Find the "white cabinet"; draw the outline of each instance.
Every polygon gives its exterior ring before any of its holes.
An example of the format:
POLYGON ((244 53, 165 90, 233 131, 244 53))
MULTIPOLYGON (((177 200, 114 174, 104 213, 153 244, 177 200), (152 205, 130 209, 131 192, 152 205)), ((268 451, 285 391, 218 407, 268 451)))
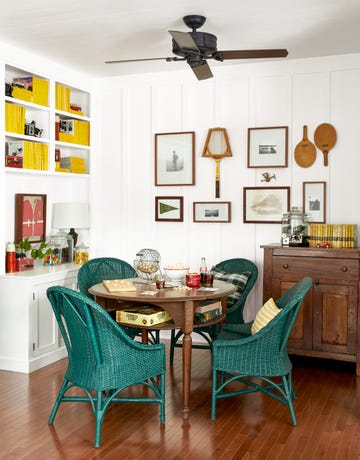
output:
POLYGON ((41 266, 33 270, 0 276, 0 369, 23 372, 31 372, 66 356, 66 350, 59 333, 57 323, 45 292, 50 286, 59 285, 77 289, 77 273, 79 266, 72 264, 64 264, 53 267, 47 267, 41 266))

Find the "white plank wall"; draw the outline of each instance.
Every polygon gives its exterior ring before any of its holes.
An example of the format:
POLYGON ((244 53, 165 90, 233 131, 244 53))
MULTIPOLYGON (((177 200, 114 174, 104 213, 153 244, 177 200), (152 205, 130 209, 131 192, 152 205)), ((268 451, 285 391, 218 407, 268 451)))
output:
POLYGON ((172 72, 111 79, 102 83, 101 97, 103 108, 104 129, 101 134, 102 182, 99 200, 105 200, 102 195, 112 191, 113 200, 102 208, 99 218, 106 223, 97 239, 97 253, 102 254, 108 252, 110 242, 114 242, 111 253, 132 263, 138 250, 145 247, 155 248, 161 253, 163 265, 179 262, 188 263, 192 270, 198 270, 201 256, 206 256, 209 267, 221 260, 233 257, 245 257, 255 261, 260 271, 258 283, 248 302, 246 313, 248 319, 252 318, 262 303, 262 262, 263 252, 259 245, 280 241, 280 224, 243 224, 243 186, 291 186, 291 206, 302 206, 302 182, 307 181, 327 181, 327 214, 329 223, 360 223, 360 215, 355 201, 359 195, 357 175, 360 164, 357 137, 360 119, 360 55, 350 55, 325 58, 225 66, 214 70, 216 78, 198 83, 190 72, 172 72), (196 186, 178 187, 174 186, 154 187, 154 133, 195 131, 196 143, 196 186), (221 160, 221 201, 232 201, 232 222, 223 224, 193 223, 192 206, 194 201, 215 201, 215 161, 200 157, 208 129, 215 126, 226 127, 234 157, 221 160), (289 153, 288 168, 275 168, 276 180, 266 184, 260 180, 267 168, 247 169, 247 128, 259 127, 289 126, 289 153), (322 153, 318 151, 316 163, 310 168, 300 168, 293 159, 293 150, 302 137, 303 125, 307 125, 310 140, 316 127, 323 122, 333 123, 338 133, 338 142, 329 155, 329 167, 324 167, 322 153), (154 222, 154 196, 184 196, 184 223, 154 222), (122 208, 114 213, 113 202, 122 208))

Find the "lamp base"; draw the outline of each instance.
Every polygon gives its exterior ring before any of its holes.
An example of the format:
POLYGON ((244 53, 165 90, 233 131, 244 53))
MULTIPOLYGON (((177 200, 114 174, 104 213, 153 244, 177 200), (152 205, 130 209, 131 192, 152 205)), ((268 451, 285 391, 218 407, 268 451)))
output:
POLYGON ((78 233, 75 232, 74 228, 70 228, 70 230, 68 234, 73 238, 73 246, 74 250, 77 244, 78 237, 78 233))

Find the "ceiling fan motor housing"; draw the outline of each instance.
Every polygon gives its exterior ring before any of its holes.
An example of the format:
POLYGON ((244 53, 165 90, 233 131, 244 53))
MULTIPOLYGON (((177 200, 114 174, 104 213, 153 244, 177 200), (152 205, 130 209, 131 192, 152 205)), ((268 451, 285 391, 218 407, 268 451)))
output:
MULTIPOLYGON (((217 51, 217 37, 213 34, 202 32, 189 32, 189 33, 199 49, 202 57, 210 57, 213 53, 217 51)), ((193 52, 187 50, 182 48, 178 45, 174 39, 172 41, 172 52, 179 56, 186 57, 193 52)))

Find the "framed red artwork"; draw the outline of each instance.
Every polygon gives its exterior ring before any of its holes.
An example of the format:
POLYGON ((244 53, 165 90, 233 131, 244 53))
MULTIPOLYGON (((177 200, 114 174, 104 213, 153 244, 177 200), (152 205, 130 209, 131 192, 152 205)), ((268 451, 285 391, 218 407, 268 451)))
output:
POLYGON ((46 195, 42 194, 15 194, 15 241, 19 242, 28 237, 30 243, 37 243, 45 241, 46 237, 46 195))

